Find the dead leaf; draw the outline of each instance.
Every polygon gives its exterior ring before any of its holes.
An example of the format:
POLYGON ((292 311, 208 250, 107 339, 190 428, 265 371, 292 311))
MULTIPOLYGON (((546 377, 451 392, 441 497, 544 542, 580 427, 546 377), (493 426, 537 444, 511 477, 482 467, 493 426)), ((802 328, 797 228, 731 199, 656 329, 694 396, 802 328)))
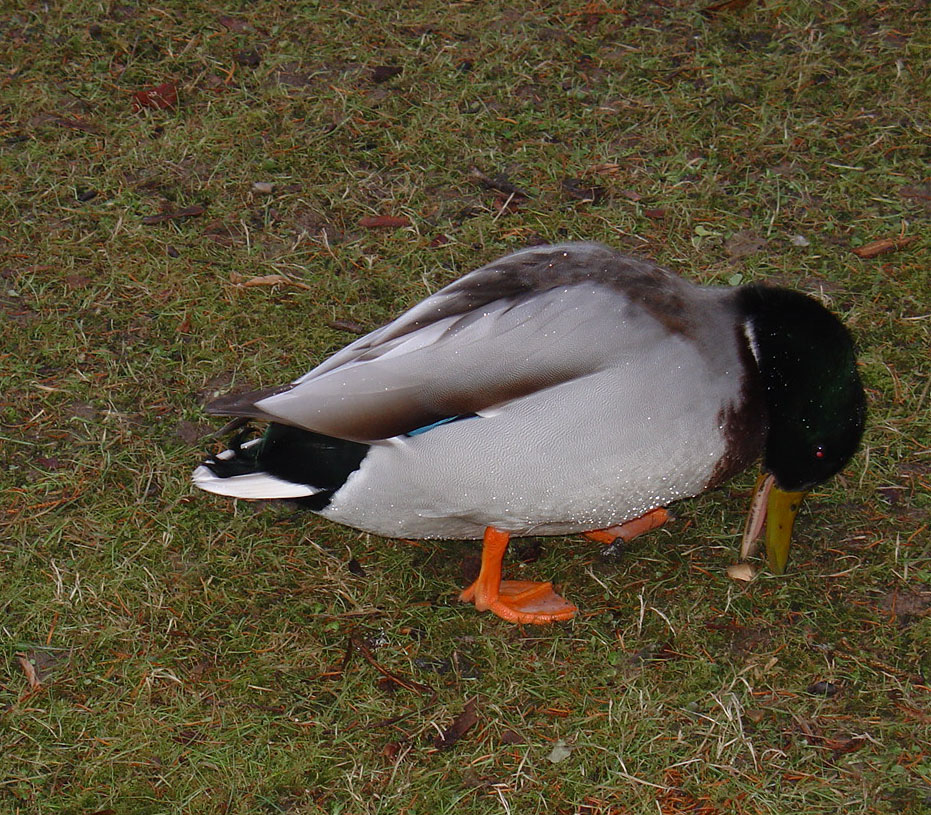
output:
POLYGON ((275 76, 277 83, 286 87, 301 88, 307 87, 314 84, 314 74, 303 73, 296 71, 279 71, 275 76))
POLYGON ((28 683, 31 690, 35 691, 40 690, 42 686, 37 673, 36 668, 32 661, 24 654, 17 654, 17 659, 26 677, 28 683))
POLYGON ((339 318, 329 322, 327 325, 335 330, 345 331, 346 332, 361 335, 368 333, 366 328, 359 323, 346 319, 339 318))
POLYGON ((246 32, 249 28, 248 24, 244 21, 240 19, 225 15, 218 17, 218 23, 229 30, 239 33, 246 32))
POLYGON ((588 172, 608 176, 613 176, 618 174, 621 169, 621 165, 614 162, 606 162, 593 165, 588 168, 588 172))
POLYGON ((219 219, 215 219, 204 224, 203 233, 210 240, 224 246, 230 247, 240 242, 243 238, 243 230, 241 225, 236 223, 226 223, 219 219))
POLYGON ((895 589, 880 599, 879 607, 894 614, 900 623, 907 623, 920 617, 927 616, 931 611, 931 592, 912 591, 895 589))
POLYGON ((132 96, 134 112, 139 112, 144 109, 167 109, 176 107, 178 99, 177 86, 172 82, 166 82, 154 87, 134 92, 132 96))
POLYGON ((454 746, 464 734, 477 723, 478 719, 475 709, 476 699, 471 699, 465 706, 462 712, 453 720, 452 724, 434 739, 434 746, 440 750, 447 750, 454 746))
POLYGON ((641 660, 645 662, 656 662, 677 660, 687 655, 674 650, 669 642, 654 642, 648 644, 638 652, 636 656, 641 660))
POLYGON ((647 209, 644 209, 643 213, 645 217, 654 220, 661 220, 665 218, 667 214, 667 210, 663 208, 651 208, 647 209))
POLYGON ((178 424, 175 430, 177 437, 184 443, 188 445, 195 445, 202 439, 210 434, 214 430, 210 426, 200 423, 196 424, 182 419, 178 424))
POLYGON ((526 192, 513 185, 504 174, 500 174, 493 177, 487 175, 475 166, 470 169, 470 175, 487 188, 503 193, 508 196, 517 196, 525 198, 531 197, 526 192))
POLYGON ((373 82, 378 84, 386 82, 400 75, 403 69, 399 66, 389 65, 383 65, 372 68, 371 73, 371 77, 373 82))
POLYGON ((824 739, 822 746, 833 751, 836 754, 843 754, 852 752, 857 750, 866 744, 867 739, 861 736, 854 736, 854 737, 835 739, 824 739))
POLYGON ((917 708, 905 704, 901 702, 897 702, 896 707, 906 715, 906 717, 914 720, 926 725, 931 724, 931 714, 917 708))
POLYGON ((200 205, 193 205, 177 210, 143 217, 141 222, 145 225, 151 225, 161 223, 165 221, 198 216, 205 212, 205 207, 200 205))
POLYGON ((723 0, 725 1, 713 4, 702 9, 701 12, 705 17, 712 18, 717 16, 723 12, 730 12, 742 10, 748 6, 754 0, 723 0))
POLYGON ((256 49, 247 49, 239 51, 234 54, 234 61, 241 66, 254 68, 259 66, 261 62, 261 57, 259 53, 256 49))
POLYGON ((875 257, 879 255, 889 253, 903 248, 918 239, 918 236, 908 236, 910 237, 887 238, 879 239, 860 247, 852 249, 853 253, 862 258, 867 259, 875 257))
POLYGON ((891 506, 899 505, 907 494, 906 488, 902 486, 884 486, 877 488, 876 492, 882 497, 882 499, 891 506))
POLYGON ((283 285, 291 285, 303 289, 310 290, 311 286, 280 274, 272 274, 257 276, 244 280, 241 275, 234 274, 230 277, 234 284, 241 287, 253 287, 283 285))
POLYGON ((68 408, 73 416, 82 420, 93 421, 98 417, 98 411, 91 403, 75 400, 68 404, 68 408))
POLYGON ((727 239, 724 244, 725 251, 731 259, 740 259, 757 253, 767 245, 767 241, 762 237, 751 230, 740 230, 727 239))
POLYGON ((807 692, 812 695, 824 696, 829 698, 835 696, 839 690, 838 686, 834 683, 822 680, 812 684, 807 688, 807 692))
POLYGON ((86 275, 79 273, 72 273, 67 275, 66 275, 64 279, 67 286, 71 289, 81 289, 86 287, 92 283, 91 279, 86 275))
POLYGON ((598 203, 604 198, 604 190, 601 186, 585 184, 582 180, 575 178, 564 178, 561 183, 563 191, 572 198, 583 202, 598 203))
POLYGON ((506 195, 502 193, 497 193, 493 205, 496 211, 500 214, 505 214, 519 211, 524 200, 522 197, 515 194, 506 195))
POLYGON ((56 117, 53 121, 54 124, 69 129, 96 134, 100 132, 99 128, 78 118, 74 118, 56 117))
POLYGON ((216 74, 205 74, 199 83, 198 87, 205 89, 217 94, 225 93, 229 90, 229 86, 225 80, 216 74))
POLYGON ((729 578, 743 582, 749 582, 753 580, 756 575, 755 569, 748 563, 742 562, 729 565, 726 571, 729 578))
POLYGON ((399 228, 411 226, 411 220, 405 216, 393 216, 381 215, 379 216, 368 216, 364 217, 359 220, 359 226, 365 228, 399 228))
POLYGON ((917 183, 919 184, 905 185, 899 188, 899 195, 904 198, 909 199, 921 204, 926 208, 931 207, 931 182, 917 183))

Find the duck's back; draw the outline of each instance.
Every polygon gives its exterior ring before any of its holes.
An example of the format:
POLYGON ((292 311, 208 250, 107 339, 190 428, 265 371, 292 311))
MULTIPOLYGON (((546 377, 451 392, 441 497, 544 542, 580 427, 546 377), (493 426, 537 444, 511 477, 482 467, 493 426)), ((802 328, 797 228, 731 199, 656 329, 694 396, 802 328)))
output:
POLYGON ((368 454, 321 513, 335 520, 384 535, 412 537, 479 537, 488 525, 519 534, 561 534, 609 526, 680 498, 694 495, 746 465, 758 454, 764 430, 752 359, 730 290, 696 287, 649 262, 624 256, 598 244, 570 244, 526 249, 469 274, 390 324, 348 347, 299 381, 295 388, 262 404, 271 413, 293 409, 287 420, 330 435, 370 442, 368 454))

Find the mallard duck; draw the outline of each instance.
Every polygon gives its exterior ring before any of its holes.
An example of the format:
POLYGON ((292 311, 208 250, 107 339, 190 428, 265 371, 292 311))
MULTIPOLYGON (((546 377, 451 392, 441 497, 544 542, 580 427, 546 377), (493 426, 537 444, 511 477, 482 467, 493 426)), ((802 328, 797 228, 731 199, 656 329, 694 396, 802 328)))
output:
POLYGON ((546 583, 502 580, 502 561, 510 536, 588 534, 599 540, 626 539, 667 520, 667 505, 718 486, 762 456, 762 474, 754 495, 743 548, 765 527, 769 567, 780 574, 785 568, 794 518, 806 490, 836 474, 855 453, 865 425, 865 399, 850 335, 839 319, 811 297, 781 287, 698 287, 646 259, 631 257, 594 242, 530 247, 481 267, 435 293, 387 325, 359 339, 287 386, 221 398, 207 412, 268 423, 260 437, 240 433, 225 451, 206 460, 192 475, 201 489, 242 499, 295 499, 328 519, 388 538, 483 539, 480 574, 459 597, 514 623, 541 623, 570 618, 577 610, 546 583))

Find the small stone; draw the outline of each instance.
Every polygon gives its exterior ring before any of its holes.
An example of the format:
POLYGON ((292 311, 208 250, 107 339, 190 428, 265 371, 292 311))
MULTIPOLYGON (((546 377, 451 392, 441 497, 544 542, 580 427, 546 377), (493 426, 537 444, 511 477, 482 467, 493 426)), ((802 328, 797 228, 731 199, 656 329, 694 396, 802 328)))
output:
POLYGON ((810 246, 810 241, 802 235, 798 234, 791 236, 790 241, 791 244, 796 247, 803 248, 810 246))
POLYGON ((547 757, 550 762, 554 763, 560 763, 571 756, 572 748, 566 744, 566 742, 561 739, 556 742, 556 743, 547 757))
POLYGON ((257 194, 264 195, 269 195, 273 193, 274 189, 274 184, 270 182, 254 182, 252 185, 252 191, 257 194))
POLYGON ((259 66, 261 62, 261 57, 259 53, 256 49, 248 49, 239 51, 234 54, 234 59, 238 65, 255 68, 259 66))
POLYGON ((371 78, 373 82, 379 84, 384 83, 398 76, 402 73, 402 67, 393 65, 380 65, 371 69, 371 78))
POLYGON ((810 685, 807 689, 808 694, 824 696, 829 698, 835 696, 839 690, 838 686, 834 683, 827 681, 819 681, 810 685))

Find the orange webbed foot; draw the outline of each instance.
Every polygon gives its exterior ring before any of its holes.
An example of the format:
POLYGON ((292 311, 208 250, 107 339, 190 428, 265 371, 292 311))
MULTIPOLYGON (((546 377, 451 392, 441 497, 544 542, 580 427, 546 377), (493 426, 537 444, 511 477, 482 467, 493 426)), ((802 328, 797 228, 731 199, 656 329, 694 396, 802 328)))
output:
POLYGON ((504 580, 499 583, 497 597, 489 597, 476 590, 476 582, 460 593, 460 601, 473 602, 479 611, 489 610, 498 616, 510 622, 524 624, 542 624, 571 619, 577 611, 577 607, 567 601, 554 591, 550 582, 517 581, 504 580))
POLYGON ((460 600, 474 603, 478 611, 489 610, 506 621, 523 624, 541 624, 570 619, 577 611, 576 607, 554 592, 550 582, 515 581, 502 581, 501 576, 501 565, 510 534, 488 526, 484 536, 481 568, 478 578, 460 594, 460 600))
POLYGON ((629 541, 638 536, 661 526, 673 519, 672 514, 664 507, 658 507, 636 518, 631 519, 621 524, 598 530, 594 530, 584 533, 585 537, 600 543, 608 545, 618 540, 629 541))

